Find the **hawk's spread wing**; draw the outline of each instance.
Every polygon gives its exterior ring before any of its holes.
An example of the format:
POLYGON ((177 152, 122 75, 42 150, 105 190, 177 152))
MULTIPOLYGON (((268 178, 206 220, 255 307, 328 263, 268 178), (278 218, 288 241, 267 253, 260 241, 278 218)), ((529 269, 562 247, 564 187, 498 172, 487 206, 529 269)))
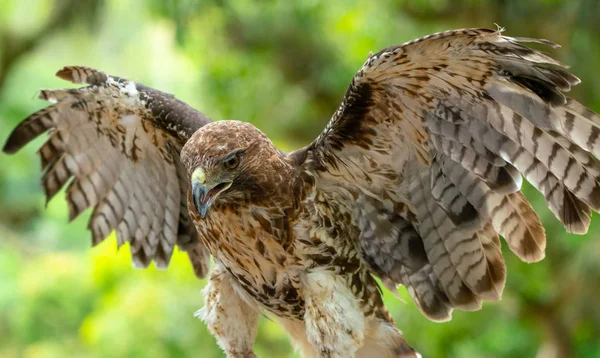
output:
POLYGON ((571 233, 586 233, 591 213, 600 210, 599 166, 595 158, 600 157, 600 116, 562 94, 580 82, 563 65, 549 57, 520 44, 528 41, 551 45, 547 40, 503 37, 499 30, 466 29, 440 33, 384 50, 370 57, 355 76, 341 105, 324 131, 306 150, 305 168, 316 177, 317 199, 347 220, 337 225, 350 227, 349 232, 358 232, 362 257, 389 287, 404 284, 417 304, 428 317, 439 320, 448 319, 453 307, 470 310, 479 308, 483 299, 499 299, 506 276, 498 233, 504 237, 512 251, 525 261, 532 262, 544 258, 545 232, 535 212, 520 191, 522 175, 545 196, 548 206, 571 233))
POLYGON ((189 178, 179 160, 180 150, 190 136, 199 128, 210 121, 206 116, 168 94, 86 67, 65 67, 57 73, 58 77, 77 83, 88 83, 86 88, 59 90, 41 90, 40 98, 54 103, 24 120, 12 133, 3 150, 7 153, 14 153, 42 133, 48 131, 49 136, 39 153, 44 171, 42 183, 48 201, 70 180, 66 193, 71 220, 89 207, 94 208, 89 224, 95 246, 115 229, 119 245, 129 241, 135 267, 146 267, 153 259, 159 268, 167 267, 175 244, 187 252, 197 275, 203 277, 208 269, 209 255, 200 240, 186 209, 186 196, 189 178))

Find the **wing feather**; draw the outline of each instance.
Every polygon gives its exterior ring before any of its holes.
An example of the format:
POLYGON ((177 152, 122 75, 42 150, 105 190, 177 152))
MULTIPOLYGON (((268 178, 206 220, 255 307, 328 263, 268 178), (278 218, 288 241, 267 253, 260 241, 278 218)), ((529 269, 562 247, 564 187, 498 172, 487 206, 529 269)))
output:
POLYGON ((352 213, 347 222, 337 225, 361 232, 359 243, 365 259, 373 271, 392 289, 403 283, 423 313, 434 320, 448 319, 453 308, 478 309, 483 299, 498 299, 504 287, 506 272, 498 234, 502 235, 513 252, 525 262, 539 261, 545 256, 546 236, 539 218, 520 190, 523 176, 544 196, 550 209, 570 233, 586 233, 591 214, 600 210, 600 116, 564 94, 581 81, 568 72, 565 65, 542 53, 524 46, 521 42, 533 42, 553 46, 548 40, 504 37, 501 30, 463 29, 434 34, 397 46, 390 47, 370 56, 354 77, 340 106, 320 136, 309 146, 294 153, 308 174, 315 178, 315 185, 326 205, 352 213), (397 217, 405 221, 415 231, 410 235, 399 235, 380 219, 397 217), (420 240, 424 251, 408 250, 401 242, 420 240), (377 214, 365 215, 360 196, 370 197, 369 207, 377 214), (409 265, 412 252, 425 260, 416 266, 409 265))
POLYGON ((427 171, 423 171, 410 183, 411 201, 414 203, 419 224, 417 230, 422 238, 428 259, 432 264, 433 269, 450 301, 454 307, 458 307, 465 310, 478 310, 481 306, 481 300, 473 293, 474 280, 469 276, 470 266, 472 262, 479 267, 480 257, 474 235, 461 235, 445 212, 437 203, 430 192, 429 187, 425 185, 429 180, 427 171), (469 255, 474 252, 473 258, 467 256, 467 260, 463 260, 463 255, 469 255))
MULTIPOLYGON (((409 294, 422 312, 431 319, 437 321, 446 321, 451 317, 452 305, 429 261, 421 238, 411 223, 398 215, 383 215, 376 211, 369 211, 359 217, 358 223, 361 233, 361 247, 365 259, 373 271, 381 278, 384 285, 394 292, 399 284, 405 285, 409 294)), ((374 207, 373 199, 363 197, 358 200, 363 208, 374 207)))
POLYGON ((115 229, 119 246, 129 241, 134 267, 145 267, 154 260, 158 268, 167 268, 175 244, 188 253, 194 270, 200 278, 207 273, 210 258, 189 218, 186 207, 186 193, 189 187, 187 175, 179 159, 181 148, 193 132, 211 120, 172 96, 115 76, 110 76, 91 67, 63 67, 56 76, 75 83, 84 83, 90 86, 74 89, 41 90, 40 98, 53 103, 28 117, 13 131, 4 148, 5 153, 14 153, 41 134, 48 131, 49 137, 38 151, 43 169, 42 185, 48 201, 67 184, 66 195, 71 220, 89 208, 94 208, 88 226, 92 234, 92 244, 97 245, 115 229))

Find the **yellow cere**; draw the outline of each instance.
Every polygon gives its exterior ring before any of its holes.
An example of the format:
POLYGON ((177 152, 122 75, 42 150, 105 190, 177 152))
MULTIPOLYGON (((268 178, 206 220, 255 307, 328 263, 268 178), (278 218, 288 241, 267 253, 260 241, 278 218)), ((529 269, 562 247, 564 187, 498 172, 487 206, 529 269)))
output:
POLYGON ((191 180, 193 181, 197 179, 200 183, 200 184, 204 184, 206 180, 206 176, 204 170, 201 168, 196 168, 192 174, 191 180))

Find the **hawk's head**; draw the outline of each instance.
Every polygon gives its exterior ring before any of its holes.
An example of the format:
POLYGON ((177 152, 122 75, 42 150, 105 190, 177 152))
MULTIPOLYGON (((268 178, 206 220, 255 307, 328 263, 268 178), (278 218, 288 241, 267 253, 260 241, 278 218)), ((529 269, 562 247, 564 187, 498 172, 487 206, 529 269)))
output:
POLYGON ((192 202, 199 215, 204 218, 213 205, 242 205, 248 202, 256 202, 272 196, 278 184, 276 179, 287 164, 278 150, 265 134, 249 123, 237 121, 217 121, 204 126, 197 131, 184 146, 181 153, 181 160, 190 174, 192 202))

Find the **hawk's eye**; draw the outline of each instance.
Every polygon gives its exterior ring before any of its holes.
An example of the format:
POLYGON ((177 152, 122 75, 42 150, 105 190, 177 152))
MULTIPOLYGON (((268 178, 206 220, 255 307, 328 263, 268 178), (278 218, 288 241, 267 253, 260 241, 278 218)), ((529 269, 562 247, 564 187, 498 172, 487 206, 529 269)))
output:
POLYGON ((235 153, 226 159, 223 163, 224 167, 228 169, 234 169, 238 167, 241 161, 241 156, 239 153, 235 153))

